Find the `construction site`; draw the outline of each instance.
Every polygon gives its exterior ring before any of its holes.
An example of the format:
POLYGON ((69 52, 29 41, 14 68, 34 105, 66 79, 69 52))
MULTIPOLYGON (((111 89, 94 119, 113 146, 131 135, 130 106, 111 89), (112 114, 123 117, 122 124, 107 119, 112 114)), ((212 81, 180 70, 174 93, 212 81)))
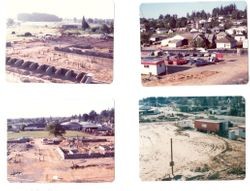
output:
POLYGON ((145 181, 191 180, 226 180, 245 179, 245 141, 237 141, 226 139, 221 137, 190 130, 182 131, 172 123, 166 122, 157 122, 155 123, 146 123, 140 124, 140 178, 145 181), (171 158, 171 137, 172 139, 172 154, 173 164, 171 158))
POLYGON ((246 136, 245 138, 246 130, 244 108, 245 103, 243 97, 186 97, 182 98, 176 97, 151 97, 141 100, 140 114, 140 178, 144 181, 161 181, 184 180, 241 180, 245 178, 246 164, 246 136), (232 113, 235 111, 239 112, 236 114, 232 113), (155 108, 155 103, 159 105, 155 108))
POLYGON ((45 26, 23 26, 13 27, 8 29, 6 48, 6 77, 8 82, 35 82, 42 83, 46 82, 61 83, 82 83, 89 84, 93 83, 102 84, 107 84, 112 82, 113 76, 113 37, 107 35, 81 34, 78 29, 71 29, 70 32, 64 32, 61 26, 45 26))
POLYGON ((109 182, 114 180, 114 136, 93 136, 89 135, 88 137, 83 137, 53 138, 46 137, 42 138, 26 138, 22 137, 17 139, 8 139, 8 181, 11 182, 109 182))

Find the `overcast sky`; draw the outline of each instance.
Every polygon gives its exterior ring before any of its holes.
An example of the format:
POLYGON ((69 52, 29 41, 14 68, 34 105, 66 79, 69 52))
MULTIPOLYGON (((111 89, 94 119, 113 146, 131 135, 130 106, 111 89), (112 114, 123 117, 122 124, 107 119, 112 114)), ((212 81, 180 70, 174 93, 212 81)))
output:
POLYGON ((89 18, 93 18, 114 19, 114 4, 113 0, 7 0, 7 18, 16 18, 18 13, 30 13, 34 12, 54 14, 62 18, 82 18, 82 16, 89 18))
POLYGON ((109 109, 114 108, 114 99, 95 99, 94 97, 84 98, 80 99, 74 99, 70 98, 66 99, 59 98, 55 100, 45 100, 31 99, 27 99, 22 101, 18 100, 13 100, 6 108, 6 114, 8 118, 25 118, 46 117, 65 117, 77 114, 89 113, 91 110, 95 110, 98 113, 105 109, 109 109))
POLYGON ((205 12, 212 12, 213 8, 220 7, 221 5, 224 6, 234 3, 235 3, 238 9, 243 10, 245 9, 247 5, 245 1, 212 1, 209 2, 193 2, 173 3, 145 3, 140 6, 140 17, 149 18, 158 18, 160 14, 167 15, 165 14, 169 14, 171 15, 176 14, 180 17, 182 16, 186 16, 187 13, 192 13, 192 11, 198 11, 205 10, 205 12))

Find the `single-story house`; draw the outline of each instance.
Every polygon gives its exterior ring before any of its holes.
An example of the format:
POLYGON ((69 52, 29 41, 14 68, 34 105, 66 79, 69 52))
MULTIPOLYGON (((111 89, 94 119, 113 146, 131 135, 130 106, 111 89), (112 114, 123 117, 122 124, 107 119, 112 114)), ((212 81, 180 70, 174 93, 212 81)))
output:
POLYGON ((97 130, 103 126, 100 124, 96 124, 89 122, 80 122, 80 124, 82 127, 82 131, 90 131, 97 130))
POLYGON ((225 32, 219 32, 216 36, 216 38, 217 40, 222 39, 228 37, 228 34, 225 32))
POLYGON ((173 39, 175 40, 170 40, 168 43, 168 47, 172 48, 176 48, 182 46, 182 40, 178 39, 173 39))
POLYGON ((218 40, 216 40, 216 48, 219 49, 228 49, 235 48, 236 46, 236 40, 232 38, 228 37, 224 37, 226 38, 222 38, 218 40))
POLYGON ((174 48, 179 47, 183 45, 187 45, 188 43, 188 39, 187 39, 180 35, 175 35, 175 36, 170 38, 164 39, 161 41, 161 46, 168 46, 172 48, 174 48))
POLYGON ((61 126, 66 130, 81 130, 82 128, 81 124, 80 124, 77 122, 67 121, 69 122, 65 122, 61 123, 61 126))
POLYGON ((143 59, 141 63, 141 74, 158 75, 162 74, 166 72, 166 67, 163 59, 143 59))
POLYGON ((246 38, 246 36, 244 35, 235 35, 234 39, 238 42, 243 42, 246 38))

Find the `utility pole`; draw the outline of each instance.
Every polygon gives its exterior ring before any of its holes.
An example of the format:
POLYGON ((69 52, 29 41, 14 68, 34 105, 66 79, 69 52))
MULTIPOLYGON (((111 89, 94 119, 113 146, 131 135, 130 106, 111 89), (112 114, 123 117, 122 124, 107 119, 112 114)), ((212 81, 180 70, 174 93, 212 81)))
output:
POLYGON ((173 154, 172 140, 172 138, 170 139, 171 147, 171 159, 170 164, 172 172, 172 176, 174 177, 174 171, 173 166, 174 168, 173 154))

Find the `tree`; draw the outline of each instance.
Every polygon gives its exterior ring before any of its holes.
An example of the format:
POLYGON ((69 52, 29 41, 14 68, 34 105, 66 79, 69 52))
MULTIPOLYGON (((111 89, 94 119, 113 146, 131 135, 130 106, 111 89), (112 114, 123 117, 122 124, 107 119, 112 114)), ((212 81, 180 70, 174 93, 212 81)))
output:
POLYGON ((23 124, 20 129, 21 131, 25 131, 25 129, 26 125, 23 124))
POLYGON ((110 24, 110 30, 109 28, 110 32, 110 33, 114 33, 114 22, 112 20, 110 24))
POLYGON ((85 114, 82 115, 82 120, 84 121, 88 121, 89 119, 89 115, 85 113, 85 114))
POLYGON ((95 121, 96 117, 97 117, 97 113, 93 110, 89 113, 89 120, 94 121, 95 121))
POLYGON ((109 33, 109 28, 106 24, 102 24, 101 29, 102 32, 105 33, 109 33))
POLYGON ((151 34, 147 32, 143 32, 145 33, 141 33, 141 44, 149 43, 149 41, 151 34))
POLYGON ((86 20, 84 16, 83 15, 82 22, 82 29, 85 30, 89 28, 90 28, 90 27, 86 20))
POLYGON ((55 137, 60 136, 64 136, 62 135, 66 133, 66 132, 64 128, 57 122, 55 123, 49 124, 46 128, 47 132, 48 130, 50 135, 51 134, 55 136, 55 137))
POLYGON ((160 20, 164 19, 164 17, 161 13, 159 17, 160 20))

